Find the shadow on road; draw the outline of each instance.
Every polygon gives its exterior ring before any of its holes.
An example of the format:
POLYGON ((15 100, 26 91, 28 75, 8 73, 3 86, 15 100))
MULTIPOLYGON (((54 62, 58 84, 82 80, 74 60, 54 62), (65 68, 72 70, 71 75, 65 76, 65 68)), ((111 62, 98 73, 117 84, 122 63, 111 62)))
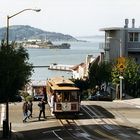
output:
MULTIPOLYGON (((139 130, 132 127, 120 126, 116 125, 100 124, 96 125, 98 124, 82 125, 83 124, 79 125, 80 131, 78 132, 76 129, 70 130, 73 135, 78 138, 79 136, 80 135, 75 135, 76 133, 81 133, 81 134, 86 132, 89 136, 90 137, 96 139, 104 140, 105 139, 112 138, 122 140, 126 140, 124 139, 130 140, 132 139, 139 140, 140 137, 139 130)), ((32 127, 32 130, 18 132, 18 133, 14 132, 15 135, 17 135, 17 140, 41 140, 45 139, 50 140, 54 139, 54 140, 59 138, 66 139, 68 140, 72 138, 69 132, 65 131, 64 127, 63 126, 59 126, 53 127, 46 126, 46 128, 38 129, 34 129, 34 131, 32 127), (19 134, 19 133, 24 134, 22 136, 20 135, 19 134)), ((2 136, 2 131, 0 131, 0 139, 2 136)))

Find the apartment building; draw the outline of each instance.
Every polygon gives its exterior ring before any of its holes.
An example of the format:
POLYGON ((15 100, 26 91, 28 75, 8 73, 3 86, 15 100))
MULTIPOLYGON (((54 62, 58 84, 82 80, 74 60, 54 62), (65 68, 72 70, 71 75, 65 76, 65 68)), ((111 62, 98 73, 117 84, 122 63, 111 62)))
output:
POLYGON ((140 27, 136 28, 135 25, 135 19, 132 19, 131 22, 131 26, 130 28, 129 24, 130 26, 129 21, 128 19, 125 19, 125 23, 124 27, 115 27, 103 28, 99 30, 105 32, 105 39, 104 43, 100 44, 101 46, 104 50, 104 57, 105 61, 112 61, 117 58, 120 57, 126 57, 130 56, 134 58, 139 65, 140 63, 140 27))

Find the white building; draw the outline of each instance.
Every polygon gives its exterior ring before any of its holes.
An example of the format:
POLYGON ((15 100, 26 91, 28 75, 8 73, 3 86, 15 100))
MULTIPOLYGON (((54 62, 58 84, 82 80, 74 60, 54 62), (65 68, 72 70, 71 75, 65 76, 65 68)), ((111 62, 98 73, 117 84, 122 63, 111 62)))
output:
POLYGON ((95 60, 95 56, 94 58, 93 55, 87 55, 85 63, 82 63, 75 66, 71 68, 73 73, 73 78, 76 79, 83 79, 87 77, 88 77, 88 72, 90 64, 95 60))

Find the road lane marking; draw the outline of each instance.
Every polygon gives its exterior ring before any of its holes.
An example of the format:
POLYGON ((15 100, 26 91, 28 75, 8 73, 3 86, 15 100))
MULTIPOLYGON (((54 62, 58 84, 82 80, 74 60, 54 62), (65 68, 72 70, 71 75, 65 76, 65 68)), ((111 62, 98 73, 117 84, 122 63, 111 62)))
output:
POLYGON ((6 108, 4 104, 1 104, 1 125, 3 125, 3 120, 5 120, 5 110, 6 108))
POLYGON ((52 131, 57 138, 61 140, 63 140, 60 136, 55 133, 55 131, 52 131))
POLYGON ((119 135, 124 137, 129 138, 130 136, 126 134, 122 133, 119 134, 119 135))
POLYGON ((98 129, 95 129, 94 131, 99 134, 105 137, 106 138, 108 138, 112 140, 117 140, 119 139, 112 137, 114 136, 107 135, 107 134, 103 132, 98 129))
POLYGON ((44 134, 48 133, 52 133, 60 140, 64 140, 58 135, 57 135, 55 131, 63 131, 60 129, 55 129, 57 130, 53 130, 42 132, 44 134))
POLYGON ((106 124, 104 125, 103 125, 106 129, 110 130, 114 129, 112 127, 107 124, 106 124))
POLYGON ((135 106, 138 108, 140 108, 140 106, 135 106))
POLYGON ((81 133, 77 132, 79 133, 74 133, 75 136, 81 138, 79 137, 83 137, 87 139, 88 140, 94 140, 92 139, 91 139, 89 134, 85 133, 86 132, 81 133))
POLYGON ((63 131, 61 129, 58 129, 54 130, 47 131, 41 132, 44 134, 52 132, 51 133, 54 131, 63 131))

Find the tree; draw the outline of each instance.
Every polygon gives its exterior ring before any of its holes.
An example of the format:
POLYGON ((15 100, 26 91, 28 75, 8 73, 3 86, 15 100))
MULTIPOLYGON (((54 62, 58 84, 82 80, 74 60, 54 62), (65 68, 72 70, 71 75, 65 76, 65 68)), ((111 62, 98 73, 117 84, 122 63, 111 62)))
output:
POLYGON ((95 87, 98 83, 97 82, 97 76, 98 78, 97 74, 99 66, 98 68, 98 62, 96 61, 90 65, 88 74, 89 84, 89 85, 91 89, 95 87))
POLYGON ((132 92, 132 94, 134 97, 136 92, 135 91, 137 87, 137 83, 140 79, 140 65, 138 65, 134 59, 135 58, 128 57, 130 58, 125 58, 125 61, 124 66, 125 64, 124 68, 125 67, 123 71, 124 72, 120 72, 119 68, 117 66, 117 62, 116 60, 112 69, 112 83, 117 85, 118 83, 119 85, 119 76, 122 75, 124 79, 123 82, 125 86, 125 90, 127 94, 131 94, 131 90, 132 92))
POLYGON ((29 79, 32 74, 33 70, 32 64, 31 64, 28 62, 29 58, 29 56, 27 52, 23 47, 15 48, 14 48, 13 44, 8 47, 7 48, 5 43, 4 45, 4 41, 2 41, 0 49, 0 86, 0 101, 5 102, 8 100, 9 101, 12 97, 13 99, 14 95, 18 94, 18 90, 22 89, 23 88, 25 84, 29 82, 29 79))
POLYGON ((89 85, 88 80, 78 79, 73 79, 74 84, 75 82, 76 87, 78 87, 82 93, 83 90, 87 90, 89 87, 89 85))
POLYGON ((107 83, 111 81, 111 64, 109 63, 102 62, 98 64, 98 62, 95 62, 90 66, 89 71, 89 77, 90 87, 93 88, 97 85, 100 87, 103 83, 109 84, 107 83))
POLYGON ((124 75, 125 88, 126 92, 131 94, 131 95, 135 97, 137 92, 136 89, 137 91, 137 83, 140 79, 140 65, 136 63, 137 62, 133 59, 135 58, 130 58, 126 59, 126 69, 124 71, 123 77, 124 75))
MULTIPOLYGON (((85 95, 85 90, 86 92, 89 87, 89 83, 87 79, 86 80, 80 79, 72 79, 76 86, 77 87, 80 89, 80 97, 82 100, 85 95)), ((86 93, 87 95, 87 92, 86 93)))
POLYGON ((9 136, 9 100, 13 98, 17 93, 18 95, 18 91, 24 87, 26 83, 30 82, 29 81, 29 79, 33 71, 33 68, 31 64, 29 63, 28 62, 29 57, 27 52, 23 47, 15 48, 13 42, 12 44, 7 46, 4 42, 4 41, 1 42, 0 51, 0 102, 5 102, 6 104, 6 115, 5 124, 3 128, 3 136, 5 137, 9 136))

